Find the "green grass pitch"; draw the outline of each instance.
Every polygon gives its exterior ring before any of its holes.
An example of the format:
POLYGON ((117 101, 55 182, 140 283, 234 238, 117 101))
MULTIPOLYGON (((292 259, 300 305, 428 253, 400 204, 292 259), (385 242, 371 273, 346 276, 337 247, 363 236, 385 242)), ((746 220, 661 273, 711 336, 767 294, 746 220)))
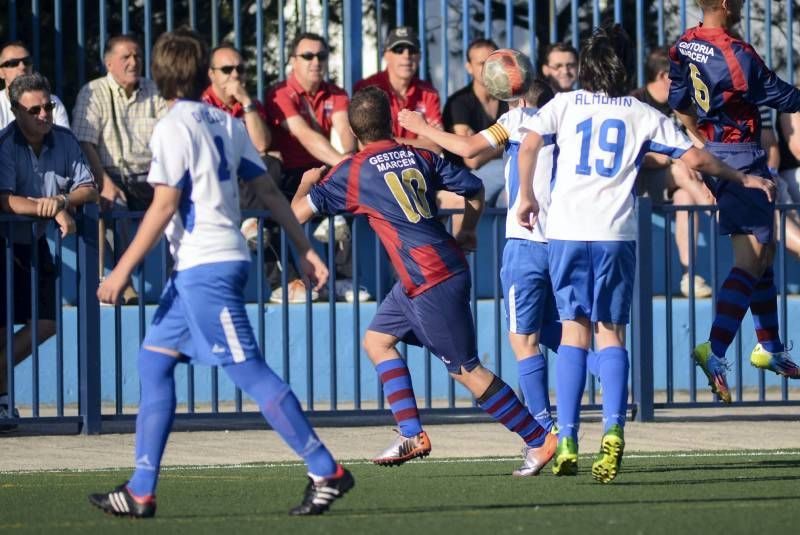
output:
POLYGON ((621 474, 611 485, 594 483, 589 472, 591 457, 581 455, 579 476, 559 479, 551 474, 549 465, 540 477, 520 479, 508 475, 518 465, 518 459, 421 460, 395 468, 380 468, 359 460, 348 464, 356 478, 356 487, 325 516, 313 518, 289 518, 286 511, 300 501, 305 483, 303 467, 299 464, 172 468, 164 471, 159 488, 159 509, 155 520, 134 520, 109 517, 90 506, 85 497, 91 492, 110 490, 129 475, 129 470, 73 472, 0 473, 0 533, 114 533, 121 532, 174 533, 293 533, 348 534, 420 533, 431 534, 576 533, 648 533, 726 533, 796 533, 800 503, 800 451, 765 451, 700 454, 631 454, 625 457, 621 474))

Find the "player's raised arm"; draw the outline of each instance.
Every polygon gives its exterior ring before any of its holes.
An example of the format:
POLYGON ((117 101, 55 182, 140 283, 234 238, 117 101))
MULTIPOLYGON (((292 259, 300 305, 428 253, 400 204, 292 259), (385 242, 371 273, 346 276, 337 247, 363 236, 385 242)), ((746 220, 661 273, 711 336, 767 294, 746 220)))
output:
MULTIPOLYGON (((533 230, 538 214, 539 207, 533 192, 533 180, 520 180, 519 193, 519 203, 517 213, 517 218, 520 225, 529 230, 533 230)), ((544 143, 542 136, 535 132, 529 132, 523 140, 519 150, 518 159, 518 169, 520 177, 533 177, 539 152, 544 143)))
POLYGON ((492 146, 482 134, 474 134, 470 136, 463 136, 443 131, 428 124, 423 116, 418 112, 404 109, 398 113, 398 122, 402 127, 418 135, 428 138, 447 151, 465 158, 473 158, 485 151, 493 150, 492 146))
POLYGON ((298 221, 302 224, 313 217, 314 211, 308 199, 308 195, 312 187, 321 180, 328 166, 322 166, 307 170, 303 175, 300 183, 291 202, 291 208, 298 221))
POLYGON ((729 166, 707 151, 692 147, 679 158, 693 169, 699 172, 714 176, 720 179, 739 183, 748 188, 763 190, 770 202, 774 200, 776 187, 774 182, 758 176, 745 174, 729 166))

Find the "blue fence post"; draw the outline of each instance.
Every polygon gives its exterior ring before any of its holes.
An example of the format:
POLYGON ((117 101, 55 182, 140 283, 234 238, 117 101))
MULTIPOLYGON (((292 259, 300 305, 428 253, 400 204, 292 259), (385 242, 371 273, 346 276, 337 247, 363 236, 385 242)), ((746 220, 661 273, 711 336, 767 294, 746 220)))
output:
POLYGON ((82 430, 83 434, 99 434, 101 430, 100 329, 99 304, 96 295, 99 280, 98 269, 98 206, 94 204, 84 206, 83 215, 79 220, 78 233, 78 278, 79 282, 78 311, 78 328, 79 412, 83 420, 82 430))
POLYGON ((361 79, 362 74, 361 70, 362 60, 362 0, 344 0, 343 8, 344 18, 343 30, 344 38, 344 88, 348 93, 352 94, 353 85, 361 79))
POLYGON ((654 417, 653 343, 653 314, 652 297, 653 293, 652 272, 652 204, 650 198, 639 198, 637 215, 638 235, 636 250, 637 259, 632 308, 633 327, 631 331, 632 384, 633 400, 637 406, 636 421, 652 421, 654 417))

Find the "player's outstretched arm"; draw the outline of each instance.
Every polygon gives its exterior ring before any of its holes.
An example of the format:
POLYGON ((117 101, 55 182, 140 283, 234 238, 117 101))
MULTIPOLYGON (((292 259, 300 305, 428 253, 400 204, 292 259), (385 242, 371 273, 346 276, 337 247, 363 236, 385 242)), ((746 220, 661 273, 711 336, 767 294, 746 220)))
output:
POLYGON ((327 268, 313 249, 290 205, 275 183, 269 175, 265 174, 254 180, 266 180, 268 185, 264 188, 258 188, 259 199, 270 211, 272 219, 282 226, 297 250, 301 263, 300 267, 305 276, 309 278, 313 284, 315 290, 319 290, 327 281, 329 273, 327 268))
POLYGON ((763 190, 770 202, 774 201, 775 195, 776 187, 773 181, 756 176, 743 173, 729 166, 707 151, 692 147, 683 154, 680 159, 684 161, 691 168, 699 172, 714 176, 720 179, 739 183, 748 188, 763 190))
POLYGON ((691 109, 679 110, 674 110, 675 115, 686 128, 686 133, 693 143, 695 147, 702 149, 704 145, 703 136, 699 130, 697 122, 697 118, 691 109))
MULTIPOLYGON (((519 204, 517 212, 517 216, 518 222, 522 227, 532 231, 537 219, 539 209, 538 204, 533 193, 533 180, 520 179, 519 194, 519 204)), ((518 165, 519 177, 534 177, 536 162, 538 158, 538 154, 543 144, 543 138, 537 132, 529 132, 524 138, 519 150, 518 157, 518 165)))
POLYGON ((446 150, 452 153, 465 158, 473 158, 485 151, 491 151, 492 147, 486 138, 480 134, 474 134, 470 136, 463 136, 443 131, 428 124, 423 116, 418 112, 404 109, 398 113, 398 123, 404 128, 416 134, 427 138, 446 150))
POLYGON ((181 189, 157 183, 154 188, 153 201, 143 217, 142 222, 133 240, 111 273, 103 281, 98 288, 97 294, 99 301, 107 303, 116 303, 127 285, 132 272, 161 238, 162 233, 177 209, 182 191, 181 189))

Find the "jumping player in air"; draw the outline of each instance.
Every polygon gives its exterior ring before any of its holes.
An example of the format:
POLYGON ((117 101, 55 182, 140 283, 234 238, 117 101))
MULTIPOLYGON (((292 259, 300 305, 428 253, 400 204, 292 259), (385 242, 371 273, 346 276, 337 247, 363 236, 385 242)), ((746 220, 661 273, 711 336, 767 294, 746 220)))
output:
POLYGON ((156 126, 150 143, 153 159, 148 180, 154 187, 154 198, 133 241, 111 274, 101 283, 97 293, 101 302, 116 303, 129 280, 130 274, 165 232, 175 261, 175 268, 160 298, 159 305, 138 355, 141 397, 136 424, 135 470, 130 480, 110 492, 90 495, 90 502, 104 511, 118 516, 151 517, 156 513, 155 492, 161 461, 176 409, 174 370, 180 360, 222 367, 233 382, 255 400, 267 422, 308 465, 309 480, 303 502, 289 512, 292 516, 321 514, 355 484, 351 474, 336 462, 310 426, 292 390, 265 363, 248 320, 243 295, 249 269, 250 253, 238 228, 240 218, 237 180, 269 180, 270 187, 258 188, 274 219, 284 227, 299 252, 301 269, 319 288, 326 280, 329 272, 311 247, 283 195, 270 179, 241 121, 198 100, 207 83, 208 54, 205 46, 193 32, 179 31, 161 34, 153 49, 152 74, 162 96, 169 101, 170 111, 156 126))
POLYGON ((483 207, 483 188, 480 180, 465 169, 456 166, 426 150, 396 143, 393 138, 390 105, 385 93, 377 88, 369 87, 354 93, 348 112, 350 124, 362 149, 323 176, 324 168, 309 171, 304 176, 292 203, 295 214, 302 223, 317 213, 330 214, 345 212, 365 215, 386 249, 399 280, 381 304, 364 337, 363 346, 375 366, 399 429, 399 435, 388 448, 372 461, 381 465, 398 465, 414 458, 428 455, 431 449, 430 440, 421 425, 408 367, 395 347, 399 341, 426 347, 445 364, 449 373, 475 396, 480 407, 512 431, 517 432, 529 447, 540 447, 547 433, 534 419, 507 384, 481 365, 477 353, 475 329, 470 308, 470 276, 463 250, 475 247, 475 227, 483 207), (461 231, 453 238, 436 217, 436 191, 444 189, 465 197, 467 207, 461 231))
MULTIPOLYGON (((669 104, 689 130, 705 141, 705 149, 736 169, 770 179, 766 155, 760 144, 761 124, 758 105, 768 106, 783 112, 800 112, 800 90, 782 81, 766 65, 750 45, 731 35, 730 29, 740 21, 743 0, 697 0, 703 12, 703 23, 687 31, 670 50, 670 89, 669 104)), ((717 300, 716 311, 708 341, 694 348, 692 356, 708 378, 712 390, 724 403, 732 402, 726 378, 726 352, 733 339, 749 306, 753 317, 758 341, 750 356, 751 365, 791 378, 800 378, 800 368, 793 362, 780 338, 773 267, 775 251, 774 220, 774 203, 759 190, 746 190, 739 184, 715 180, 713 186, 719 209, 719 233, 731 235, 734 253, 734 266, 723 283, 717 300)))
POLYGON ((463 157, 472 158, 483 152, 492 152, 499 147, 505 147, 505 184, 509 207, 506 219, 506 243, 504 248, 501 275, 509 341, 518 363, 518 374, 520 387, 530 412, 541 426, 549 432, 538 447, 525 446, 523 452, 523 466, 513 473, 517 476, 536 476, 554 455, 557 442, 556 429, 551 415, 548 386, 547 361, 539 347, 540 342, 556 352, 561 338, 561 330, 550 283, 544 227, 549 196, 549 175, 552 170, 552 145, 541 149, 538 158, 537 173, 546 175, 535 182, 537 186, 536 196, 542 206, 537 223, 531 231, 518 225, 516 214, 519 184, 517 155, 521 137, 518 126, 555 96, 548 83, 535 79, 522 98, 509 103, 509 111, 502 115, 495 124, 472 136, 462 136, 444 132, 428 125, 420 113, 402 109, 397 119, 405 129, 430 138, 446 150, 463 157))
MULTIPOLYGON (((520 127, 526 133, 519 152, 519 176, 530 176, 538 164, 538 154, 547 136, 554 136, 556 173, 550 184, 550 205, 545 233, 548 242, 549 270, 563 331, 557 362, 557 387, 559 439, 553 471, 557 475, 576 475, 577 469, 579 411, 586 378, 587 354, 593 333, 596 350, 595 368, 603 386, 603 413, 604 433, 599 454, 592 466, 593 477, 602 482, 612 482, 618 472, 624 447, 624 430, 628 393, 628 356, 625 346, 625 328, 629 320, 635 268, 636 221, 633 188, 639 164, 647 151, 682 159, 689 167, 771 193, 775 190, 771 182, 733 170, 709 154, 693 147, 691 142, 668 118, 628 94, 633 48, 619 25, 607 30, 598 30, 587 40, 580 54, 579 79, 582 90, 559 94, 520 127)), ((535 226, 539 208, 531 181, 520 181, 518 223, 529 230, 535 226)), ((534 173, 534 183, 541 177, 534 173)))

